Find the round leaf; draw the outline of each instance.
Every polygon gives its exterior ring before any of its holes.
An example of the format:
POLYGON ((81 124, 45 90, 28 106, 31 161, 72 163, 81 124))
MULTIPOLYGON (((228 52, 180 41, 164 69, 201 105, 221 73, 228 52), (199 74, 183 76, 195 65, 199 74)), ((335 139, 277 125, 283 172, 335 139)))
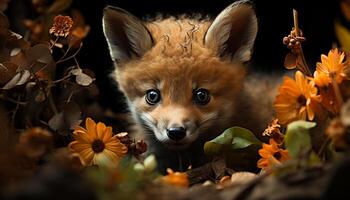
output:
POLYGON ((51 52, 48 46, 43 44, 38 44, 28 49, 26 53, 27 57, 32 61, 35 61, 46 64, 50 64, 53 60, 51 52))
POLYGON ((258 140, 252 132, 247 129, 239 127, 233 127, 226 130, 220 135, 214 139, 210 141, 205 143, 204 147, 205 153, 209 154, 210 155, 215 155, 221 153, 223 149, 228 149, 229 151, 243 149, 248 147, 252 145, 261 145, 261 141, 258 140))
POLYGON ((302 152, 304 151, 312 148, 311 139, 310 132, 309 134, 310 129, 316 126, 316 123, 299 120, 291 123, 287 126, 287 129, 285 137, 285 144, 288 151, 291 156, 295 158, 302 152))
POLYGON ((297 64, 297 55, 291 54, 293 53, 288 53, 285 58, 284 65, 287 69, 295 69, 297 64))
POLYGON ((12 88, 18 85, 22 85, 26 83, 30 78, 31 75, 29 71, 28 70, 24 70, 22 71, 17 73, 3 88, 3 89, 7 90, 12 88))

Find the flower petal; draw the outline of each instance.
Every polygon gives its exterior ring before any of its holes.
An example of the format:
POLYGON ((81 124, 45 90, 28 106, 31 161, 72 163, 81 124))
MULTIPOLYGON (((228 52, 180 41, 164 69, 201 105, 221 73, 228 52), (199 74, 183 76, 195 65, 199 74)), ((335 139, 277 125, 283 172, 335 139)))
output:
POLYGON ((98 122, 96 128, 97 132, 97 136, 100 140, 104 140, 103 139, 106 129, 106 125, 104 123, 100 122, 98 122))
POLYGON ((75 152, 79 153, 80 152, 86 149, 90 149, 91 148, 91 144, 87 143, 82 143, 78 141, 75 141, 71 142, 68 146, 69 148, 75 152))
POLYGON ((91 118, 87 118, 85 123, 87 131, 88 134, 94 138, 92 139, 97 139, 98 137, 96 130, 96 124, 91 118))
POLYGON ((105 148, 116 153, 118 155, 123 155, 127 153, 128 149, 127 147, 116 138, 110 141, 105 144, 105 148))

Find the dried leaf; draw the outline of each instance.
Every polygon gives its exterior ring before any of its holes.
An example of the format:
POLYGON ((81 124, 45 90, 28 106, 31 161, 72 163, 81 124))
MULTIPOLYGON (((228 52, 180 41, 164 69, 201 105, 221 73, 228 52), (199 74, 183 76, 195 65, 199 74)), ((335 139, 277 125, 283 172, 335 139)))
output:
POLYGON ((50 119, 48 123, 50 128, 55 131, 57 131, 61 130, 65 128, 64 117, 64 116, 63 112, 60 112, 56 114, 50 119))
POLYGON ((88 86, 92 83, 94 79, 88 75, 84 73, 83 73, 82 69, 78 69, 80 68, 76 69, 73 69, 69 72, 72 74, 76 76, 76 82, 80 85, 84 86, 88 86))
POLYGON ((22 75, 20 79, 17 83, 16 85, 22 85, 26 83, 29 79, 31 75, 32 74, 28 71, 30 70, 24 70, 23 72, 22 70, 22 75))
POLYGON ((48 123, 51 129, 52 129, 62 135, 65 136, 73 129, 78 125, 81 123, 81 112, 80 108, 76 103, 72 102, 68 103, 63 106, 62 107, 60 112, 56 114, 50 119, 48 123))
POLYGON ((294 54, 290 53, 288 53, 285 58, 284 65, 287 69, 295 69, 297 65, 297 58, 298 56, 294 54))
POLYGON ((14 48, 10 53, 11 58, 13 56, 14 56, 18 55, 21 51, 21 49, 19 48, 14 48))
POLYGON ((28 49, 26 52, 27 57, 32 61, 35 61, 46 64, 50 64, 53 60, 51 52, 48 46, 43 44, 38 44, 28 49))
POLYGON ((55 14, 63 12, 65 10, 70 7, 70 6, 72 2, 72 0, 55 0, 52 5, 48 8, 47 13, 51 13, 55 14))
POLYGON ((82 113, 79 106, 74 102, 69 102, 69 103, 65 105, 63 109, 64 111, 65 117, 65 121, 68 127, 73 130, 74 128, 80 124, 81 124, 82 120, 81 119, 81 115, 82 113))
POLYGON ((13 37, 17 40, 19 40, 23 38, 23 36, 17 33, 10 31, 9 32, 11 33, 11 37, 13 37))
POLYGON ((28 70, 24 70, 20 72, 19 72, 2 88, 3 89, 7 90, 12 88, 16 86, 25 84, 30 78, 31 75, 29 71, 28 70))
POLYGON ((82 73, 82 69, 78 68, 74 68, 76 69, 73 69, 69 72, 72 74, 76 76, 77 76, 82 73))
POLYGON ((0 63, 0 84, 2 85, 7 83, 16 75, 17 71, 18 65, 8 62, 3 62, 5 63, 0 63))

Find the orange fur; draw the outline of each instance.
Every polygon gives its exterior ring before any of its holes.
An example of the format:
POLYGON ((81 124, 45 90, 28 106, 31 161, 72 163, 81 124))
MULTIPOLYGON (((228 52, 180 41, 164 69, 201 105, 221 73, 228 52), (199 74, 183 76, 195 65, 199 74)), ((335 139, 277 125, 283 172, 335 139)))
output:
MULTIPOLYGON (((232 123, 232 116, 235 112, 235 105, 245 72, 244 67, 237 63, 233 64, 229 61, 218 58, 214 51, 205 47, 203 43, 204 32, 208 27, 208 22, 202 22, 185 19, 179 20, 172 18, 161 21, 147 24, 155 41, 155 46, 141 58, 125 63, 119 65, 116 72, 117 80, 121 89, 126 95, 136 106, 136 112, 148 112, 156 119, 168 118, 163 115, 168 115, 169 106, 177 105, 182 107, 189 111, 188 114, 198 122, 202 119, 204 114, 216 111, 225 116, 220 118, 214 126, 217 127, 232 123), (206 88, 211 92, 212 98, 209 104, 205 106, 201 106, 193 105, 192 98, 192 88, 206 88), (148 89, 157 88, 161 85, 162 102, 160 106, 150 106, 144 100, 144 95, 148 89), (188 51, 185 51, 181 45, 188 36, 193 33, 193 38, 188 46, 188 51), (163 36, 168 34, 168 38, 163 36)), ((216 134, 223 129, 221 128, 216 132, 211 134, 216 134)))
POLYGON ((275 84, 261 84, 261 78, 255 78, 245 81, 246 72, 245 67, 239 62, 244 62, 249 56, 256 33, 256 20, 254 12, 247 0, 232 4, 216 18, 214 22, 209 20, 189 19, 185 17, 161 19, 146 23, 140 23, 132 17, 125 11, 115 8, 106 11, 104 30, 111 52, 111 56, 116 62, 116 69, 114 74, 120 89, 126 96, 131 112, 136 120, 142 125, 144 131, 149 138, 151 149, 156 155, 163 169, 167 167, 179 168, 178 163, 198 165, 204 162, 203 147, 204 142, 217 136, 230 126, 241 126, 251 129, 258 135, 262 132, 267 123, 271 120, 272 112, 258 112, 259 108, 272 108, 272 99, 275 89, 275 84), (209 91, 210 99, 209 103, 202 105, 194 102, 194 93, 199 87, 209 91), (169 128, 178 126, 185 127, 186 135, 183 139, 175 141, 171 139, 168 133, 169 128), (145 99, 147 91, 151 89, 156 89, 160 91, 161 101, 151 106, 145 99), (214 31, 209 38, 205 37, 210 28, 214 31), (116 25, 121 27, 122 31, 118 29, 112 30, 116 25), (183 162, 182 157, 188 158, 189 162, 183 162), (242 20, 248 19, 246 25, 242 20), (238 26, 240 30, 233 29, 238 26), (233 37, 243 37, 239 39, 233 37), (175 155, 179 155, 180 160, 175 155))

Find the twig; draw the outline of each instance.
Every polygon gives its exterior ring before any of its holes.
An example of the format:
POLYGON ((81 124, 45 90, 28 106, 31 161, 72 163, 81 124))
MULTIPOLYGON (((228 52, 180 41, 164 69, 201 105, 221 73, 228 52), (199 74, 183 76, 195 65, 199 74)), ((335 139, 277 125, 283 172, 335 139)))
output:
POLYGON ((52 49, 59 39, 59 37, 56 37, 55 41, 51 44, 50 49, 52 49))
POLYGON ((79 49, 73 54, 72 55, 68 57, 57 61, 56 64, 58 64, 66 61, 75 57, 80 51, 83 45, 82 44, 84 43, 80 43, 79 49))
MULTIPOLYGON (((312 74, 309 68, 305 58, 301 44, 300 43, 299 50, 299 55, 301 58, 302 63, 301 64, 301 70, 308 76, 312 76, 312 74)), ((298 20, 298 13, 294 8, 293 10, 293 16, 294 26, 295 36, 298 38, 300 36, 300 32, 298 20)))
POLYGON ((69 46, 66 51, 65 51, 63 55, 59 60, 61 60, 65 58, 65 55, 66 57, 71 48, 71 46, 69 46))
MULTIPOLYGON (((13 109, 13 113, 11 117, 11 121, 12 127, 15 127, 15 118, 20 105, 21 104, 16 104, 16 106, 14 110, 13 109)), ((21 95, 19 95, 16 102, 20 102, 21 98, 21 95)))
MULTIPOLYGON (((51 91, 50 94, 47 96, 47 93, 45 92, 46 97, 48 100, 49 104, 51 108, 55 115, 56 114, 58 113, 58 110, 53 99, 51 91)), ((51 90, 51 88, 49 89, 51 90)))
POLYGON ((298 17, 298 13, 294 8, 293 11, 293 16, 294 24, 294 28, 296 32, 296 36, 299 36, 299 32, 298 17))
POLYGON ((51 82, 54 84, 55 84, 65 80, 71 77, 72 75, 73 74, 69 74, 65 76, 60 79, 58 79, 54 81, 51 82))
POLYGON ((17 100, 7 97, 6 97, 2 95, 0 95, 0 97, 2 100, 11 102, 17 104, 24 106, 29 102, 27 102, 17 101, 17 100))
POLYGON ((75 56, 73 58, 76 64, 79 69, 81 68, 78 62, 78 61, 75 56))
POLYGON ((324 141, 317 154, 318 157, 321 158, 321 156, 325 151, 328 145, 331 141, 331 140, 328 136, 327 139, 324 141))
POLYGON ((339 85, 336 82, 334 74, 331 78, 332 78, 332 84, 336 98, 337 101, 339 105, 338 104, 339 108, 343 105, 343 98, 340 91, 339 85))

